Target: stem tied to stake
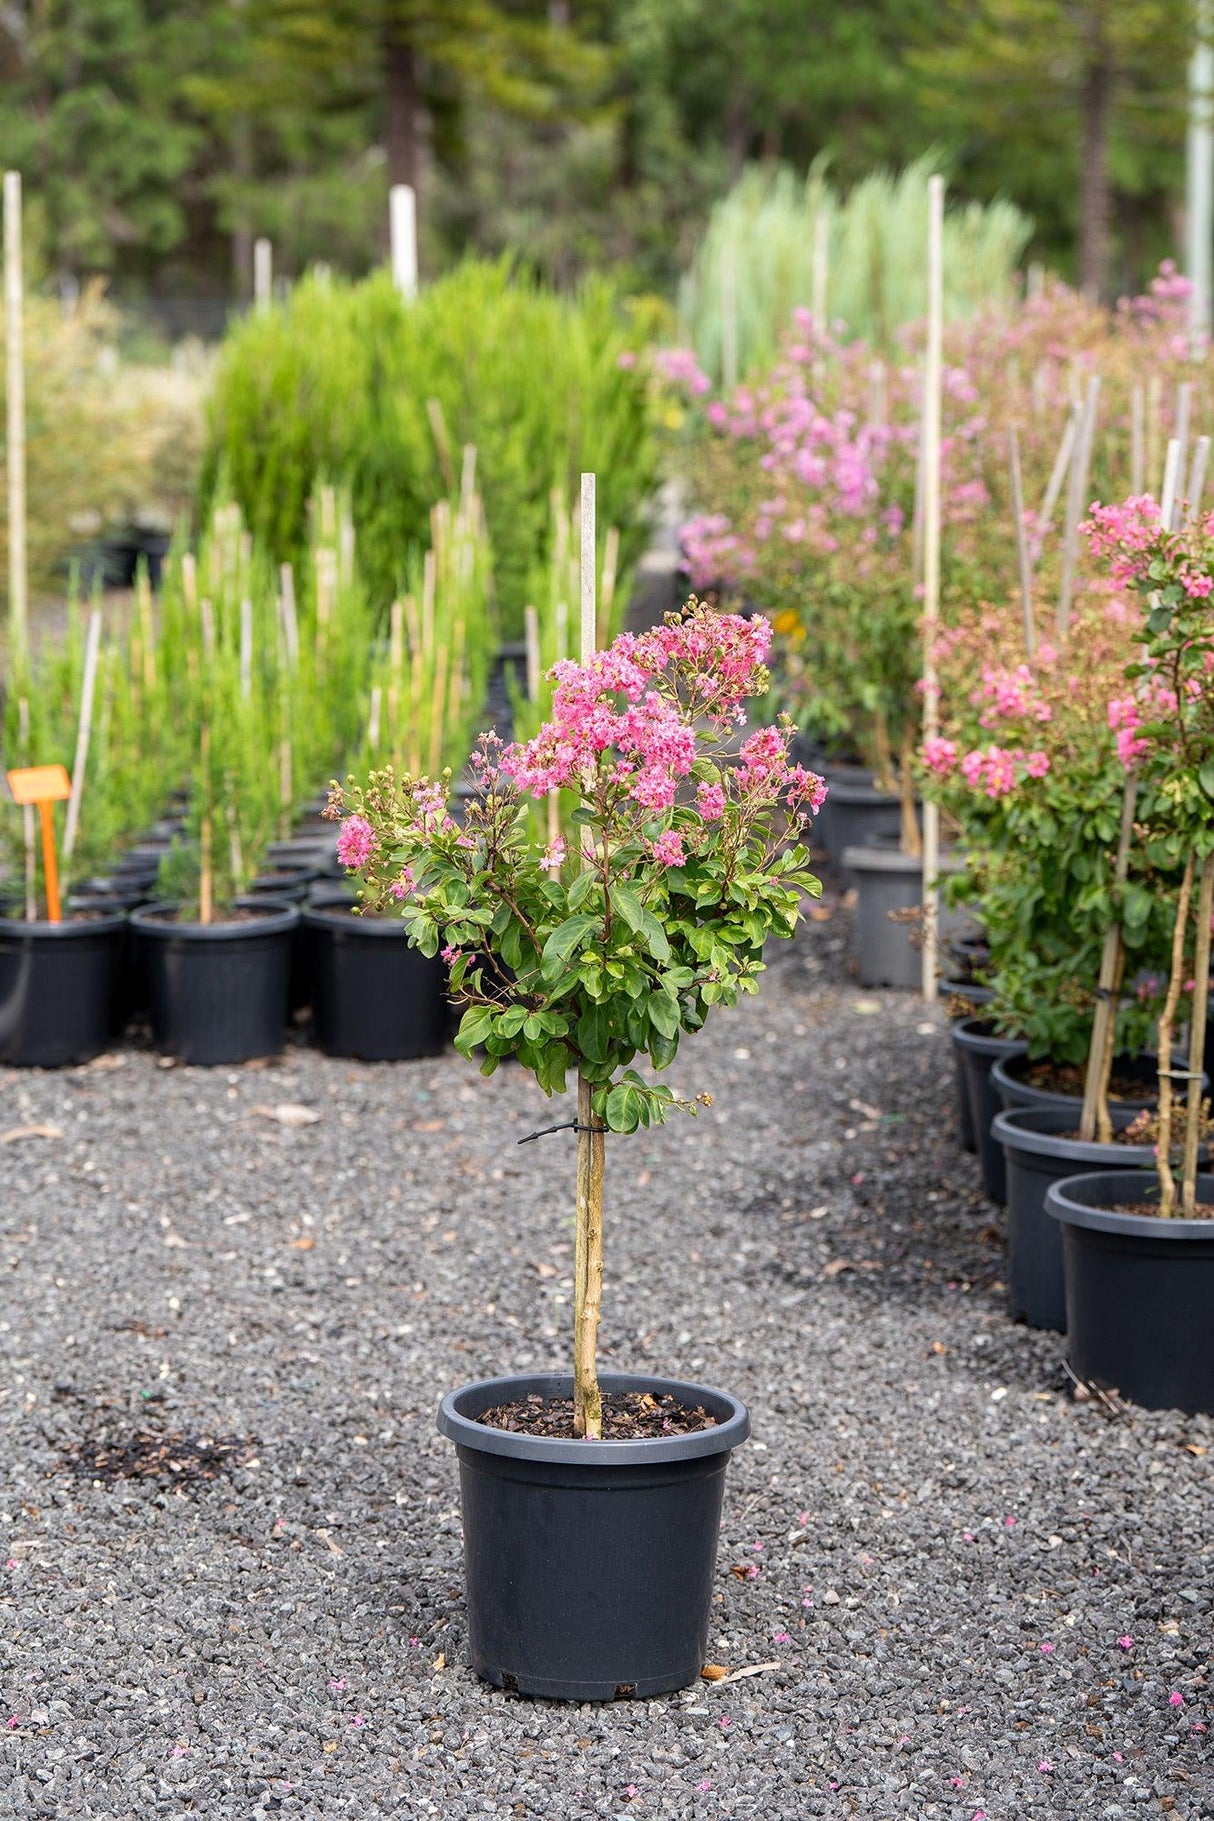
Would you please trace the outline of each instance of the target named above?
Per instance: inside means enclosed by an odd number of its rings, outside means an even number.
[[[592,1109],[592,1087],[579,1070],[576,1181],[574,1404],[574,1430],[576,1437],[597,1440],[602,1436],[601,1398],[596,1373],[597,1334],[601,1312],[603,1264],[602,1206],[605,1158],[604,1128]]]

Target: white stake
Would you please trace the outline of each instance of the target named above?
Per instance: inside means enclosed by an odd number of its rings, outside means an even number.
[[[268,312],[272,302],[272,243],[268,238],[259,237],[254,241],[253,256],[253,280],[255,309],[259,314]]]
[[[382,691],[381,685],[374,685],[371,691],[368,730],[368,742],[371,754],[374,758],[379,749]]]
[[[927,311],[928,327],[923,396],[923,731],[925,738],[937,733],[939,712],[935,648],[939,617],[941,517],[941,432],[944,178],[937,174],[928,181]],[[923,810],[923,915],[922,985],[925,1002],[932,1003],[937,999],[939,824],[939,805],[929,800]]]
[[[252,679],[253,616],[251,599],[243,597],[240,604],[240,690],[242,699],[247,700],[251,697]]]
[[[1024,504],[1020,449],[1016,426],[1012,423],[1009,427],[1009,448],[1012,490],[1012,498],[1023,612],[1026,653],[1031,663],[1035,655],[1035,631],[1032,600],[1032,567],[1024,518]]]
[[[26,536],[26,488],[21,197],[21,175],[9,170],[4,175],[4,255],[7,409],[7,471],[8,505],[10,667],[19,674],[28,655],[28,590]]]
[[[102,625],[102,616],[99,609],[95,608],[91,612],[86,645],[77,738],[62,848],[64,861],[71,857],[77,837],[81,801],[86,774]]]
[[[1071,412],[1068,417],[1062,438],[1035,526],[1031,552],[1034,569],[1040,558],[1065,477],[1074,452],[1078,423],[1075,413]]]
[[[829,218],[824,206],[815,216],[811,280],[811,310],[815,336],[820,343],[827,332],[829,250]],[[815,385],[820,389],[825,379],[825,363],[820,354],[814,360],[813,371]]]
[[[1194,523],[1198,517],[1208,466],[1211,440],[1209,436],[1203,435],[1196,440],[1186,495],[1186,523]]]
[[[299,642],[293,569],[291,563],[283,563],[280,568],[281,608],[288,666],[292,671],[297,667],[299,654]]]
[[[1100,385],[1100,375],[1092,375],[1089,379],[1087,396],[1069,478],[1060,591],[1056,614],[1056,634],[1060,642],[1066,639],[1069,625],[1078,556],[1079,525],[1082,518],[1095,433],[1096,416]]]
[[[1189,323],[1191,354],[1195,361],[1203,355],[1211,331],[1211,266],[1214,249],[1214,122],[1211,105],[1214,88],[1214,45],[1211,41],[1211,0],[1197,0],[1195,11],[1196,39],[1190,60],[1188,76],[1189,102],[1186,154],[1186,268],[1192,287],[1189,299]]]
[[[737,387],[739,376],[738,299],[736,256],[732,240],[727,238],[723,245],[721,263],[721,365],[723,390],[731,392]]]
[[[410,185],[393,185],[389,194],[391,267],[394,284],[406,302],[416,299],[418,284],[416,207],[416,193]]]
[[[1145,396],[1142,384],[1136,382],[1131,391],[1131,437],[1130,492],[1133,497],[1141,497],[1145,483]]]
[[[582,473],[581,478],[580,546],[581,614],[581,638],[580,661],[584,664],[590,661],[596,648],[597,631],[596,618],[596,481],[594,473]]]
[[[22,811],[25,870],[25,912],[27,921],[35,921],[37,913],[36,892],[36,814],[33,804],[25,804]],[[23,695],[18,702],[18,729],[23,761],[28,766],[30,758],[30,717],[28,700]]]
[[[1171,438],[1167,445],[1160,501],[1161,521],[1165,529],[1174,531],[1180,481],[1181,446],[1178,438]]]
[[[529,700],[533,703],[538,701],[541,677],[541,660],[538,612],[533,604],[527,604],[524,609],[527,689]]]

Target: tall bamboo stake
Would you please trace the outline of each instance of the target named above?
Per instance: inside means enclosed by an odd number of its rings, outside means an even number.
[[[825,379],[825,364],[821,351],[821,343],[827,332],[829,259],[829,216],[824,205],[815,216],[811,276],[811,306],[814,331],[819,347],[813,366],[814,386],[820,391]]]
[[[1175,1211],[1175,1181],[1170,1158],[1173,1102],[1171,1071],[1173,1056],[1172,1027],[1182,988],[1184,972],[1184,952],[1194,872],[1194,856],[1189,854],[1179,893],[1172,945],[1171,966],[1168,989],[1158,1028],[1159,1099],[1157,1157],[1160,1180],[1160,1216],[1170,1217]]]
[[[1173,530],[1179,505],[1181,448],[1178,439],[1170,439],[1167,446],[1160,499],[1161,522],[1166,529]]]
[[[923,734],[926,739],[938,731],[939,711],[936,657],[940,594],[941,489],[941,431],[944,179],[936,174],[928,182],[928,328],[923,401],[923,644]],[[925,1001],[932,1004],[937,998],[939,827],[939,804],[929,799],[923,810],[923,921],[922,986]]]
[[[1205,485],[1209,459],[1211,439],[1207,434],[1196,439],[1186,492],[1185,520],[1189,524],[1195,523],[1198,517]]]
[[[272,301],[272,265],[273,261],[271,241],[265,237],[259,237],[254,241],[253,262],[254,304],[257,314],[269,313]]]
[[[240,647],[239,656],[240,690],[242,699],[247,701],[251,697],[252,689],[253,623],[252,601],[246,595],[240,602]]]
[[[205,926],[209,926],[213,918],[212,813],[210,781],[210,727],[205,721],[200,729],[200,770],[202,778],[203,802],[200,826],[199,920]]]
[[[1196,1214],[1196,1180],[1203,1099],[1202,1076],[1208,1012],[1211,944],[1211,920],[1214,915],[1214,852],[1204,858],[1200,876],[1190,1029],[1189,1076],[1187,1083],[1186,1127],[1182,1172],[1182,1215],[1191,1219]]]
[[[738,297],[736,251],[731,239],[726,238],[722,246],[721,267],[721,368],[723,389],[730,393],[737,387],[739,376]]]
[[[9,170],[4,177],[4,267],[6,346],[7,424],[8,558],[10,663],[13,674],[22,675],[28,656],[28,573],[26,539],[26,461],[23,339],[22,206],[21,175]]]
[[[99,609],[95,608],[91,612],[86,645],[76,745],[62,848],[65,864],[73,853],[78,831],[80,808],[86,774],[92,722],[93,706],[102,628],[102,616]]]
[[[1068,416],[1035,525],[1031,549],[1032,561],[1035,568],[1040,559],[1056,506],[1074,454],[1079,420],[1072,410]]]
[[[1100,386],[1100,375],[1090,376],[1074,458],[1071,468],[1064,535],[1062,577],[1056,615],[1056,634],[1061,644],[1068,634],[1078,555],[1079,524],[1082,518],[1095,434],[1096,415]]]
[[[416,193],[409,184],[396,184],[391,187],[389,194],[389,220],[391,267],[394,285],[407,304],[417,297],[418,282]]]
[[[1131,393],[1131,439],[1130,492],[1132,497],[1141,497],[1145,484],[1145,398],[1142,383],[1135,383]]]
[[[533,604],[527,604],[524,609],[527,690],[529,702],[535,703],[539,700],[541,673],[541,661],[538,612]]]
[[[581,1438],[602,1439],[602,1413],[596,1366],[597,1339],[602,1297],[602,1205],[605,1151],[602,1122],[593,1111],[593,1087],[579,1066],[577,1096],[576,1217],[574,1343],[574,1433]],[[596,646],[596,620],[595,475],[581,475],[581,662],[589,663]],[[589,864],[593,853],[583,846],[583,864]]]
[[[1015,423],[1009,426],[1009,451],[1011,472],[1012,498],[1022,602],[1026,653],[1030,663],[1035,655],[1035,632],[1032,597],[1032,570],[1024,512],[1024,501],[1019,439]]]
[[[26,804],[22,806],[23,829],[25,896],[25,913],[27,921],[35,921],[37,912],[36,891],[36,816],[33,804]],[[21,696],[18,702],[18,728],[23,760],[27,766],[30,761],[30,715],[28,698]]]
[[[1085,1142],[1092,1142],[1098,1135],[1101,1142],[1111,1142],[1112,1132],[1107,1103],[1107,1069],[1111,1056],[1118,1004],[1117,996],[1123,959],[1122,925],[1115,920],[1106,931],[1099,974],[1080,1125],[1080,1137]],[[1127,878],[1138,782],[1131,773],[1125,783],[1119,839],[1114,868],[1115,886],[1122,888]]]

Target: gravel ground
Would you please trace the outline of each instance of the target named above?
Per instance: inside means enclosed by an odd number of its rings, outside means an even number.
[[[702,1119],[610,1144],[604,1363],[705,1378],[749,1400],[756,1434],[732,1462],[709,1653],[727,1666],[770,1665],[755,1677],[647,1703],[565,1708],[490,1692],[466,1668],[454,1452],[433,1430],[436,1401],[453,1383],[567,1356],[573,1153],[566,1135],[517,1151],[514,1140],[552,1115],[518,1070],[484,1082],[455,1056],[403,1067],[356,1067],[298,1048],[269,1068],[170,1070],[134,1050],[66,1074],[0,1073],[3,1110],[0,1137],[0,1263],[5,1273],[0,1382],[0,1813],[5,1817],[523,1816],[960,1818],[1214,1816],[1206,1658],[1214,1594],[1208,1524],[1214,1424],[1169,1414],[1114,1414],[1070,1395],[1058,1339],[1013,1328],[1003,1313],[999,1225],[953,1135],[951,1062],[944,1023],[904,996],[864,994],[846,983],[841,910],[782,952],[758,1000],[724,1015],[679,1061],[677,1086],[716,1096]],[[267,1116],[281,1106],[312,1109],[306,1125]]]

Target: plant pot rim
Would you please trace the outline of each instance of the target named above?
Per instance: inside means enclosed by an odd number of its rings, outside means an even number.
[[[1004,1083],[1019,1092],[1029,1092],[1039,1096],[1042,1106],[1062,1102],[1079,1105],[1083,1098],[1082,1092],[1070,1096],[1055,1088],[1039,1088],[1024,1080],[1018,1065],[1022,1061],[1030,1063],[1026,1049],[998,1060],[992,1070],[997,1086]],[[1123,1109],[1141,1110],[1154,1104],[1158,1093],[1158,1076],[1144,1068],[1142,1084],[1144,1091],[1142,1095],[1129,1098],[1113,1095],[1109,1097],[1110,1110]],[[1128,1069],[1137,1065],[1156,1065],[1157,1059],[1151,1052],[1139,1052],[1134,1055],[1124,1054],[1114,1058],[1114,1068]],[[1187,1058],[1178,1050],[1173,1060],[1182,1067],[1186,1066]],[[1031,1058],[1032,1064],[1048,1061],[1048,1057]],[[1207,1077],[1203,1074],[1203,1088],[1208,1085]]]
[[[299,921],[299,907],[268,895],[238,902],[239,908],[253,914],[238,920],[218,920],[208,925],[195,921],[176,921],[174,914],[181,906],[175,902],[158,901],[138,908],[130,913],[131,924],[143,935],[162,940],[182,936],[192,940],[236,940],[254,935],[278,934],[290,929]]]
[[[1124,1159],[1126,1167],[1154,1169],[1156,1153],[1154,1144],[1125,1145],[1064,1137],[1063,1133],[1076,1127],[1076,1112],[1068,1108],[1042,1106],[1007,1109],[998,1113],[992,1122],[992,1135],[1005,1146],[1032,1155],[1084,1164],[1112,1166],[1117,1159]],[[1124,1104],[1109,1108],[1114,1127],[1128,1127],[1138,1111]],[[1202,1146],[1202,1160],[1208,1155],[1208,1146]]]
[[[71,915],[69,902],[69,913],[57,924],[45,919],[28,920],[0,917],[0,937],[7,936],[33,937],[55,940],[66,940],[84,935],[107,934],[125,924],[130,914],[126,908],[98,909],[97,913],[75,917]]]
[[[407,940],[407,933],[403,920],[390,915],[368,914],[357,909],[357,900],[350,899],[327,904],[309,901],[300,906],[302,922],[308,927],[331,929],[337,928],[348,929],[375,938],[393,938]]]
[[[962,1047],[968,1047],[979,1053],[986,1053],[997,1057],[1027,1052],[1027,1039],[1003,1037],[985,1030],[978,1030],[972,1027],[990,1025],[991,1019],[978,1016],[972,1016],[957,1021],[952,1027],[953,1040],[960,1042]]]
[[[852,806],[879,805],[883,807],[896,806],[901,802],[896,794],[878,789],[872,782],[863,782],[858,779],[828,776],[826,780],[828,788],[827,802]]]
[[[477,1452],[530,1461],[573,1465],[644,1466],[727,1453],[750,1435],[750,1419],[746,1406],[732,1394],[694,1383],[647,1374],[599,1373],[600,1389],[605,1392],[647,1391],[676,1396],[682,1403],[717,1405],[722,1417],[714,1427],[689,1434],[615,1442],[604,1442],[531,1436],[486,1426],[475,1420],[475,1414],[522,1395],[571,1396],[573,1376],[567,1372],[534,1372],[471,1382],[443,1396],[436,1421],[439,1431],[460,1446]]]
[[[1210,1244],[1214,1239],[1214,1175],[1198,1174],[1197,1193],[1211,1209],[1211,1217],[1188,1219],[1131,1214],[1119,1211],[1116,1202],[1148,1200],[1151,1187],[1159,1182],[1158,1171],[1104,1170],[1073,1175],[1049,1185],[1046,1196],[1046,1213],[1062,1224],[1125,1237],[1181,1242],[1200,1241]],[[1081,1191],[1107,1198],[1107,1204],[1089,1205],[1075,1196]]]
[[[847,846],[843,851],[842,863],[849,871],[923,876],[923,855],[909,855],[896,848],[871,845]],[[955,854],[945,853],[939,856],[938,864],[941,874],[962,871],[965,863]]]

